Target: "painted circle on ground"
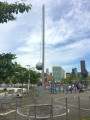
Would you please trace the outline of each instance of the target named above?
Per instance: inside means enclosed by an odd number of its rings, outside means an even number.
[[[53,117],[57,117],[66,115],[66,107],[58,105],[53,105]],[[24,106],[20,108],[17,109],[17,113],[22,116],[33,118],[35,118],[35,115],[29,116],[28,115],[28,110],[30,106],[31,105],[28,105]],[[67,111],[69,114],[69,109]],[[46,117],[48,116],[43,116]]]

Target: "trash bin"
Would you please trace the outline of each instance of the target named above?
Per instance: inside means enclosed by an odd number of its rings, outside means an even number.
[[[18,94],[17,93],[16,100],[16,105],[17,107],[21,107],[22,103],[22,95]]]

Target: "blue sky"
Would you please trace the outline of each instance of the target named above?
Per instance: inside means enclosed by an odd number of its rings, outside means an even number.
[[[31,67],[35,67],[39,60],[42,61],[41,56],[41,46],[40,48],[42,41],[42,5],[45,4],[45,68],[49,68],[51,72],[51,70],[54,65],[62,66],[64,68],[65,72],[71,72],[72,68],[76,68],[80,73],[80,60],[85,60],[86,64],[86,68],[89,72],[90,70],[90,0],[26,0],[26,4],[32,4],[32,8],[30,12],[29,13],[19,14],[16,16],[18,20],[7,22],[9,23],[0,24],[0,54],[9,52],[13,53],[17,55],[17,57],[16,61],[20,64],[25,67],[28,63]],[[14,2],[16,1],[14,0],[8,0],[9,3]]]

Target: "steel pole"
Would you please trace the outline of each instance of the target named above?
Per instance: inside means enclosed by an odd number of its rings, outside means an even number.
[[[85,89],[87,92],[87,77],[85,77]]]
[[[29,94],[29,90],[30,82],[30,65],[25,65],[28,67],[29,73],[28,84],[28,92]]]
[[[29,74],[28,85],[28,91],[29,93],[30,83],[30,67],[29,70]]]
[[[43,5],[42,10],[42,104],[44,104],[44,53],[45,47],[44,49],[45,45],[44,47],[45,44],[44,42],[45,40],[45,5]]]

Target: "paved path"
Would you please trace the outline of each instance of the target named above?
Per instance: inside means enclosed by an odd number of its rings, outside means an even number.
[[[4,97],[5,95],[5,93],[7,94],[10,89],[11,90],[14,89],[15,90],[15,94],[16,93],[18,89],[22,89],[22,88],[9,88],[8,86],[7,91],[7,92],[6,92],[4,93],[0,93],[0,99]],[[23,89],[23,92],[26,92],[28,90],[24,88]],[[0,90],[3,90],[3,88],[0,88]],[[10,96],[9,93],[8,96]]]
[[[80,104],[81,110],[80,108],[81,117],[90,117],[90,101],[89,97],[90,95],[90,91],[82,93],[78,94],[80,93],[74,93],[70,94],[72,93],[66,94],[67,93],[62,94],[64,93],[51,94],[47,91],[45,94],[45,101],[46,105],[48,103],[50,103],[51,98],[53,98],[54,106],[55,110],[54,108],[54,115],[56,115],[56,117],[54,117],[54,120],[66,120],[66,116],[67,117],[65,113],[66,113],[66,103],[65,99],[67,96],[68,100],[68,108],[69,110],[68,115],[69,119],[67,120],[72,120],[74,118],[79,118],[78,100],[78,97],[80,97]],[[1,117],[0,115],[0,120],[15,120],[15,113],[17,112],[13,111],[10,113],[6,114],[4,113]],[[16,120],[27,120],[27,118],[18,114],[17,113],[17,117]],[[41,103],[41,96],[36,98],[37,102],[37,103]],[[32,100],[33,103],[35,101],[33,100]],[[23,102],[27,102],[29,101],[25,101]],[[32,118],[29,120],[33,120]],[[9,112],[8,110],[6,113]],[[31,103],[31,99],[30,102]]]

